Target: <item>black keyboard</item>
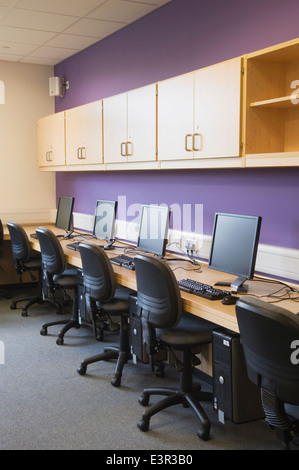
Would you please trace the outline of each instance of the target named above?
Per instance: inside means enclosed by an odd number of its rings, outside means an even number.
[[[79,251],[79,246],[81,242],[74,242],[70,244],[65,245],[67,246],[66,247],[72,250]]]
[[[215,288],[212,286],[188,279],[185,279],[178,281],[179,288],[182,290],[207,299],[212,300],[219,300],[231,294],[231,292]]]
[[[119,266],[124,267],[131,270],[135,270],[134,260],[132,257],[125,255],[122,254],[112,258],[110,258],[111,263],[115,264]]]

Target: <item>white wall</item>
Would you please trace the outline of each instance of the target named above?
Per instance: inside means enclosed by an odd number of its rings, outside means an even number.
[[[37,161],[37,145],[36,122],[39,117],[54,113],[54,98],[49,96],[49,77],[54,76],[53,67],[40,65],[0,61],[0,81],[4,81],[5,91],[5,104],[0,104],[0,217],[4,223],[11,220],[21,223],[46,222],[52,220],[52,212],[56,205],[55,188],[55,173],[49,172],[44,173],[39,171]]]

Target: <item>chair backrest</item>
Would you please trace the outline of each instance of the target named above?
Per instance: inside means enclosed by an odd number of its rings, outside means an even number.
[[[254,383],[273,394],[284,402],[299,405],[299,317],[285,309],[249,296],[245,296],[236,302],[236,312],[247,368],[248,376]]]
[[[134,260],[136,273],[137,289],[137,304],[142,310],[142,317],[147,321],[155,328],[171,328],[177,325],[182,315],[182,301],[177,281],[171,269],[166,262],[158,258],[146,255],[135,255]]]
[[[45,227],[40,227],[36,229],[36,233],[39,241],[41,253],[41,257],[43,269],[45,271],[51,276],[57,275],[62,273],[66,270],[66,265],[65,256],[60,242],[54,233],[49,229]]]
[[[20,263],[29,261],[31,254],[31,248],[29,240],[27,235],[23,227],[19,224],[12,222],[8,222],[7,225],[10,235],[12,250],[12,255],[15,262]]]
[[[109,302],[114,296],[116,285],[115,275],[110,260],[102,248],[94,244],[88,243],[80,243],[79,248],[82,262],[83,276],[83,281],[86,293],[90,298],[96,302]]]

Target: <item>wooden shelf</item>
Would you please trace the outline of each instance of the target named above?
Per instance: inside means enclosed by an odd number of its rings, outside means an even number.
[[[258,101],[250,103],[250,107],[274,108],[290,108],[294,106],[299,103],[299,93],[296,94],[272,99],[271,99],[260,101]]]

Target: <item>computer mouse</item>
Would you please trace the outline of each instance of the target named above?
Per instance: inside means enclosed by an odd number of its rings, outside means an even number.
[[[227,305],[232,305],[236,304],[236,303],[239,298],[240,297],[229,295],[227,296],[225,296],[222,300],[222,304]]]

